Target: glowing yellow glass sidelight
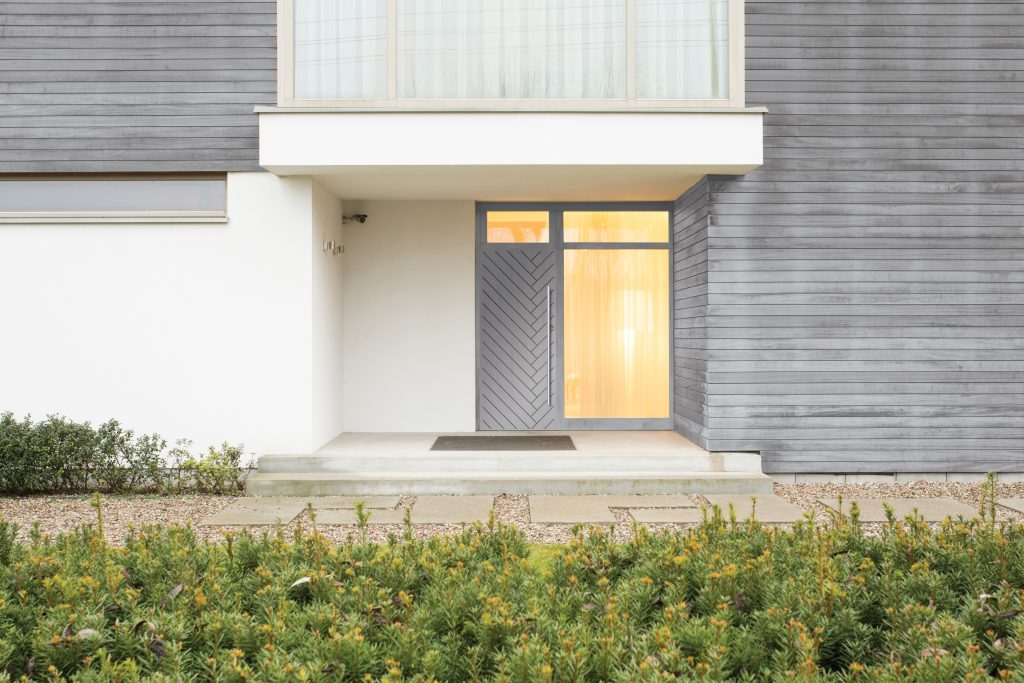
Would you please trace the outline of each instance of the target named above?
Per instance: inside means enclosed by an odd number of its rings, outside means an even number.
[[[565,418],[668,418],[670,377],[669,360],[669,251],[661,249],[601,250],[573,249],[564,252],[564,390]]]
[[[549,213],[545,211],[488,211],[486,219],[487,243],[549,243]]]
[[[669,238],[669,214],[665,211],[566,211],[563,218],[564,228],[564,241],[568,243],[583,242],[667,242]]]

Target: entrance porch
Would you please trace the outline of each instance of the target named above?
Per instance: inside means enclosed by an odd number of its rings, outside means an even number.
[[[707,174],[741,174],[761,164],[761,110],[588,113],[576,112],[306,112],[263,110],[260,115],[261,166],[280,176],[303,176],[340,201],[338,222],[322,232],[323,256],[314,254],[312,398],[313,429],[309,447],[297,447],[290,455],[264,454],[248,488],[253,495],[359,495],[465,493],[762,493],[771,489],[757,455],[708,453],[674,432],[690,416],[690,405],[673,401],[678,383],[693,381],[692,359],[679,348],[673,318],[677,307],[691,304],[691,283],[677,282],[676,219],[673,201]],[[505,429],[571,435],[576,451],[431,451],[436,436]],[[645,229],[611,220],[598,231],[597,222],[630,213]],[[554,430],[657,430],[661,431],[547,431]]]

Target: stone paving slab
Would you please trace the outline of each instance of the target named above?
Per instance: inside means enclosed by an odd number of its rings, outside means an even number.
[[[224,509],[199,522],[203,526],[275,525],[288,523],[295,519],[306,507],[307,499],[301,498],[282,498],[274,497],[260,498],[255,497],[241,499],[233,503]]]
[[[997,501],[999,505],[1019,513],[1024,513],[1024,498],[1002,498]]]
[[[456,496],[418,496],[412,510],[412,523],[471,523],[476,521],[487,522],[493,506],[493,496],[487,495],[460,495]]]
[[[653,508],[631,509],[630,514],[635,521],[642,523],[698,523],[703,521],[703,511],[691,506],[690,508]]]
[[[350,508],[331,508],[318,511],[316,519],[318,525],[358,525],[358,520],[355,510]],[[366,509],[369,514],[368,525],[380,524],[400,524],[404,523],[405,508],[399,509]]]
[[[411,521],[416,524],[456,524],[488,521],[493,503],[493,496],[418,496],[411,512]],[[317,523],[327,525],[354,525],[358,524],[356,510],[336,508],[319,511],[317,515]],[[368,509],[369,515],[368,524],[404,524],[405,508],[399,509]]]
[[[977,509],[949,498],[876,498],[872,499],[844,498],[842,502],[843,515],[849,514],[852,503],[856,500],[860,513],[860,521],[865,522],[887,522],[883,503],[887,503],[892,507],[897,518],[901,520],[907,516],[913,514],[915,509],[927,522],[942,522],[947,516],[955,519],[961,516],[968,518],[977,517]],[[820,499],[819,502],[834,510],[838,510],[839,505],[838,499]]]
[[[769,523],[791,523],[803,519],[804,513],[802,509],[775,495],[721,494],[703,496],[713,505],[717,505],[728,518],[730,503],[735,511],[736,517],[743,520],[749,519],[752,514],[757,521]]]
[[[394,509],[399,505],[400,496],[371,496],[367,497],[345,496],[319,496],[308,499],[315,510],[355,509],[356,502],[362,501],[365,509]]]
[[[609,508],[697,508],[690,497],[681,495],[600,495],[580,496],[558,495],[538,495],[529,497],[531,523],[558,523],[571,524],[580,523],[609,524],[618,521]]]

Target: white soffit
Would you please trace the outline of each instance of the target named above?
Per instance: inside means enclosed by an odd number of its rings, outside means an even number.
[[[295,112],[277,111],[260,113],[260,165],[279,175],[312,175],[340,197],[378,199],[574,200],[672,200],[704,174],[743,174],[761,165],[763,156],[761,109],[710,113],[676,112]]]

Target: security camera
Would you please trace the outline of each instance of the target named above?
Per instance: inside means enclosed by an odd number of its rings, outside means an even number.
[[[357,222],[360,223],[365,223],[368,217],[366,214],[355,214],[351,216],[344,216],[342,222],[345,223]]]

